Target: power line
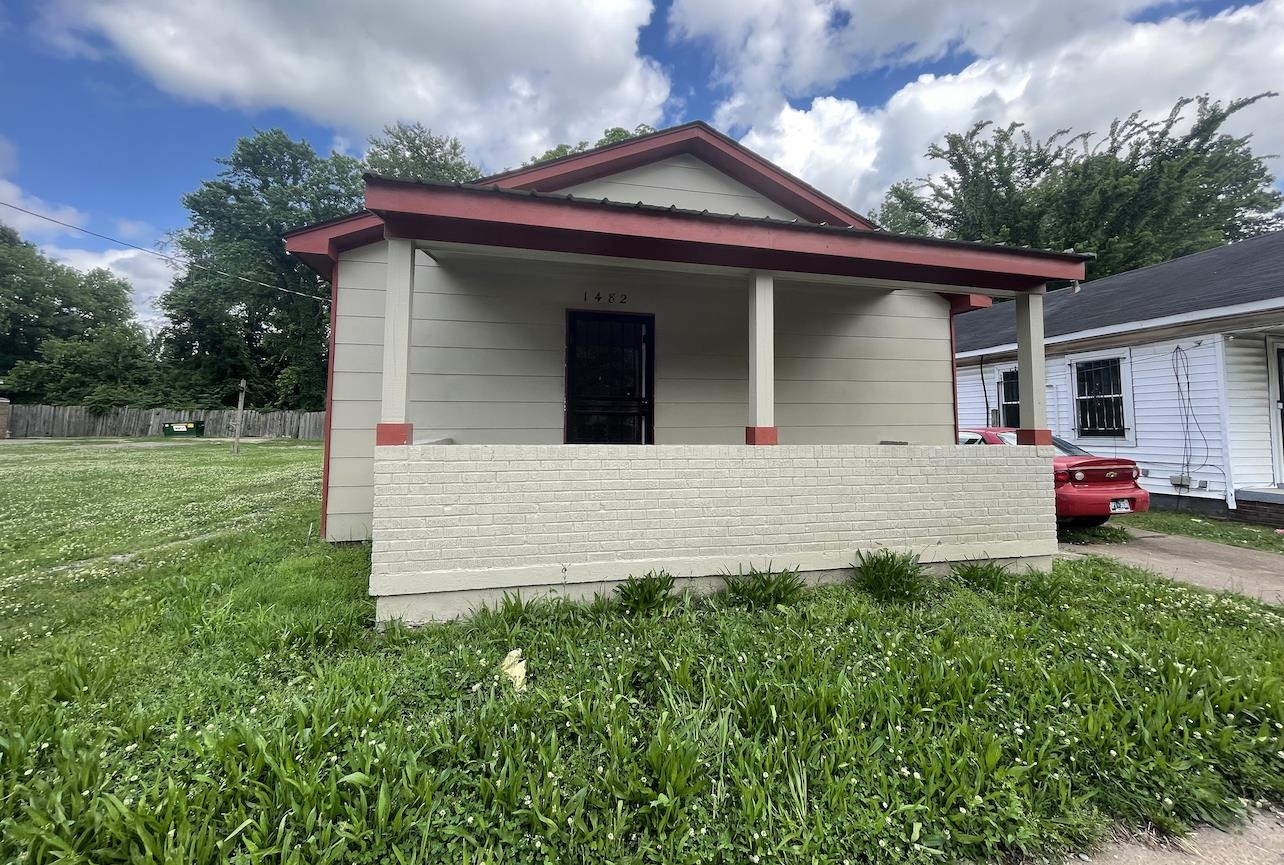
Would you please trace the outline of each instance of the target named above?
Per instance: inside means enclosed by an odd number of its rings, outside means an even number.
[[[181,257],[171,256],[96,232],[19,206],[0,199],[0,204],[28,215],[122,246],[160,258],[171,264],[190,266],[250,284],[323,302],[328,302],[329,298],[317,296],[277,286],[228,272]]]

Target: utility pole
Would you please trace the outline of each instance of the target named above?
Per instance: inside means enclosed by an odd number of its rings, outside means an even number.
[[[235,424],[234,439],[231,451],[232,455],[238,455],[242,428],[245,395],[247,384],[245,379],[241,379],[239,383],[238,400],[237,410]]]

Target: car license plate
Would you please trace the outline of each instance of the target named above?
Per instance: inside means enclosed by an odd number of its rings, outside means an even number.
[[[1131,502],[1127,499],[1112,499],[1110,505],[1110,513],[1128,513],[1132,511]]]

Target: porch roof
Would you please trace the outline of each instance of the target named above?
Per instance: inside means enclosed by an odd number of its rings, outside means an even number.
[[[385,237],[623,258],[739,268],[751,270],[900,281],[979,290],[1027,292],[1041,289],[1046,281],[1081,279],[1089,256],[902,235],[860,227],[719,214],[639,203],[635,204],[500,187],[406,181],[366,174],[366,212],[306,227],[285,235],[287,249],[327,279],[340,252]]]

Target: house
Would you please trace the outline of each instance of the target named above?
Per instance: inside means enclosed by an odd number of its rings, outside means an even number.
[[[1031,381],[1042,379],[1042,292],[1046,281],[1082,278],[1083,256],[906,237],[890,233],[700,122],[460,185],[410,182],[367,175],[364,212],[288,233],[286,248],[333,285],[329,402],[323,497],[324,537],[334,541],[370,539],[377,618],[416,622],[458,614],[512,592],[590,596],[631,575],[662,568],[695,584],[748,566],[795,566],[821,579],[847,570],[857,551],[882,546],[916,550],[930,563],[988,556],[1046,566],[1055,548],[1049,447],[981,449],[956,446],[950,317],[999,297],[1016,298],[1023,369]],[[1049,443],[1039,388],[1024,395],[1023,442]]]
[[[1046,398],[1049,425],[1056,434],[1092,452],[1137,460],[1154,507],[1194,509],[1284,527],[1284,441],[1282,437],[1281,375],[1284,371],[1284,230],[1088,283],[1079,292],[1062,288],[1045,296]],[[957,317],[958,419],[961,426],[1016,425],[1019,381],[1016,312],[1006,304]]]

